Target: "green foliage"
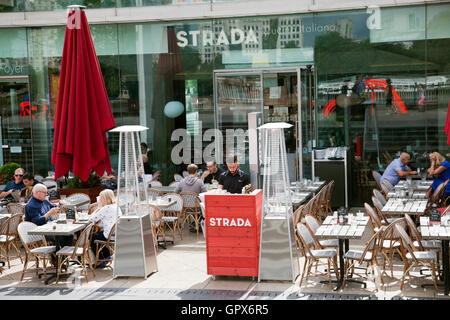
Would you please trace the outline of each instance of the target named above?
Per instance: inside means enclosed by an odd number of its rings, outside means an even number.
[[[12,178],[16,169],[21,167],[20,166],[18,163],[11,162],[3,165],[0,169],[0,182],[1,184],[5,184],[12,180]]]
[[[72,189],[89,188],[91,188],[96,187],[101,185],[101,181],[99,176],[95,173],[91,173],[87,181],[82,181],[79,177],[75,176],[75,177],[68,180],[67,186]]]

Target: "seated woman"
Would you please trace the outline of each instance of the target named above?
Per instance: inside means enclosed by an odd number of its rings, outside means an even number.
[[[437,152],[434,152],[430,154],[431,165],[427,173],[433,177],[433,183],[431,187],[427,192],[427,197],[431,197],[432,194],[440,184],[444,182],[448,179],[450,179],[450,170],[447,169],[450,168],[450,163],[442,155]],[[445,195],[446,199],[450,194],[450,183],[446,186]]]
[[[101,240],[106,241],[110,233],[113,226],[116,222],[116,217],[122,215],[121,209],[117,207],[115,196],[113,191],[109,189],[106,189],[99,193],[98,202],[98,208],[90,215],[89,220],[91,222],[98,222],[97,226],[102,227],[102,229],[92,234],[91,248],[95,254],[96,248],[95,240]],[[108,248],[104,247],[99,254],[99,259],[106,259],[112,255]]]

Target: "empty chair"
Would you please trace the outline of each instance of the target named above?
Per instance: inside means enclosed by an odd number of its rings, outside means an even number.
[[[404,218],[399,218],[384,227],[384,230],[380,246],[380,251],[383,257],[383,273],[386,273],[386,261],[389,263],[391,272],[391,277],[393,277],[393,258],[395,253],[401,255],[401,245],[400,236],[396,230],[394,225],[399,225],[405,227],[406,222]]]
[[[345,288],[346,280],[349,275],[349,271],[351,270],[351,277],[354,275],[354,266],[361,266],[365,263],[367,265],[365,274],[368,274],[369,268],[373,278],[374,274],[374,267],[378,268],[377,256],[380,249],[381,239],[384,229],[382,228],[373,234],[371,238],[367,243],[364,250],[350,250],[345,253],[344,258],[344,267],[345,273],[342,288]],[[376,281],[374,280],[375,285],[378,292],[378,286]],[[381,281],[383,282],[382,278],[380,277]]]
[[[314,236],[320,226],[319,222],[313,215],[309,214],[305,216],[305,223],[308,229],[309,229],[315,240],[316,244],[324,248],[331,247],[336,249],[336,251],[339,247],[339,241],[338,239],[334,239],[320,240],[320,241]]]
[[[151,188],[160,187],[162,187],[162,183],[160,181],[156,181],[152,180],[149,184]]]
[[[95,278],[95,273],[92,266],[94,262],[90,260],[89,250],[91,237],[94,225],[95,224],[91,223],[85,227],[78,238],[75,246],[65,246],[55,253],[58,259],[56,283],[58,283],[60,275],[62,271],[62,266],[65,262],[68,266],[69,261],[74,260],[79,260],[76,258],[80,257],[81,262],[81,266],[83,269],[86,281],[88,283],[88,278],[86,268],[86,264],[88,265],[92,272]]]
[[[381,189],[381,183],[380,185],[382,175],[378,172],[376,171],[372,171],[372,175],[375,181],[377,186]]]
[[[90,202],[90,198],[88,194],[82,193],[74,193],[70,195],[66,198],[69,200],[76,202],[84,203],[84,204],[77,206],[76,205],[77,210],[88,210]]]
[[[385,179],[382,179],[382,184],[383,184],[388,187],[389,191],[393,190],[394,188],[393,184],[387,179],[383,178]]]
[[[183,180],[183,176],[182,176],[179,174],[174,174],[174,180],[177,182],[181,182],[179,181]]]
[[[387,202],[385,196],[383,196],[383,194],[377,189],[373,189],[373,194],[383,206],[386,205]]]
[[[164,227],[168,227],[172,234],[173,242],[175,245],[175,232],[178,230],[181,240],[182,238],[182,231],[180,227],[180,222],[182,214],[183,206],[183,198],[178,194],[173,193],[169,193],[162,196],[161,199],[166,200],[170,199],[175,200],[174,204],[167,208],[161,208],[161,211],[163,211],[163,215],[162,220]]]
[[[46,178],[41,181],[41,183],[45,185],[49,191],[52,190],[56,190],[58,189],[58,185],[56,181],[52,179]]]
[[[7,206],[8,213],[12,214],[12,215],[17,213],[24,214],[25,212],[25,205],[17,203],[8,203]]]
[[[51,258],[50,256],[55,252],[56,246],[48,246],[45,237],[42,235],[29,235],[27,232],[37,227],[33,222],[26,222],[21,222],[18,226],[18,234],[21,241],[23,245],[25,254],[25,258],[24,265],[20,281],[22,281],[27,270],[28,263],[33,257],[35,260],[36,275],[40,269],[39,266],[39,260],[42,259],[42,270],[44,274],[44,279],[47,279],[46,272],[46,264]]]
[[[382,221],[383,224],[388,224],[397,219],[399,218],[397,218],[391,217],[393,218],[387,218],[382,212],[383,207],[384,207],[381,203],[376,197],[372,196],[372,201],[374,205],[378,215]]]
[[[151,199],[160,197],[164,194],[161,191],[153,188],[148,188],[147,190],[147,194],[150,200]]]
[[[410,275],[408,276],[411,277],[410,271],[413,266],[419,265],[424,266],[431,269],[431,275],[436,293],[438,292],[436,271],[435,269],[436,251],[433,250],[429,251],[420,251],[415,248],[412,241],[407,234],[403,227],[399,225],[395,225],[395,228],[399,235],[404,249],[404,252],[402,249],[401,255],[404,262],[404,266],[400,289],[403,290],[404,282],[406,275]]]
[[[334,248],[320,249],[314,249],[315,242],[314,239],[306,225],[299,223],[297,226],[297,234],[299,238],[302,245],[305,255],[305,263],[303,269],[302,274],[299,285],[301,287],[306,272],[306,278],[308,278],[313,264],[322,260],[326,259],[328,264],[327,273],[329,281],[330,287],[332,290],[331,271],[330,273],[332,263],[337,278],[338,280],[339,276],[337,265],[337,252]]]
[[[17,229],[19,224],[23,219],[23,214],[21,213],[14,214],[1,224],[0,229],[0,253],[3,257],[3,251],[4,249],[7,258],[8,268],[10,268],[10,255],[9,255],[11,247],[12,246],[16,249],[17,255],[23,263],[20,253],[19,245],[18,240],[19,238]]]
[[[152,222],[153,234],[155,243],[157,244],[159,240],[160,236],[166,247],[165,231],[164,226],[162,221],[163,215],[163,214],[159,207],[153,205],[149,205],[149,209],[150,215]],[[157,245],[156,248],[158,247]]]
[[[331,199],[333,194],[334,186],[335,183],[334,180],[331,180],[328,184],[328,186],[326,196],[325,205],[327,214],[333,214],[332,208],[331,205]]]

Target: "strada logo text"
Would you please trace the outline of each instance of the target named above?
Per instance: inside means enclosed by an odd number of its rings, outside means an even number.
[[[220,226],[239,227],[251,227],[251,223],[250,223],[249,219],[236,218],[230,218],[232,219],[226,218],[210,218],[209,221],[209,226],[215,226],[222,227]]]

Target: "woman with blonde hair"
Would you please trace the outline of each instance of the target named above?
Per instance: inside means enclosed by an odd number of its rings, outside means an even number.
[[[113,190],[106,189],[101,191],[98,197],[97,196],[98,208],[90,215],[89,220],[91,222],[98,222],[97,226],[103,229],[92,234],[91,247],[94,253],[96,251],[96,247],[95,240],[99,240],[106,241],[113,227],[116,222],[116,218],[122,214],[121,210],[117,206]],[[106,259],[111,256],[109,249],[105,247],[100,251],[99,255],[99,259]],[[98,265],[102,267],[102,264]]]
[[[430,160],[431,164],[429,169],[427,170],[429,175],[433,177],[433,183],[431,187],[427,192],[427,197],[430,197],[434,191],[440,184],[444,182],[448,179],[450,179],[450,170],[446,170],[450,167],[450,162],[447,161],[444,156],[437,152],[430,153]],[[450,194],[450,183],[446,186],[445,195],[446,199]]]

